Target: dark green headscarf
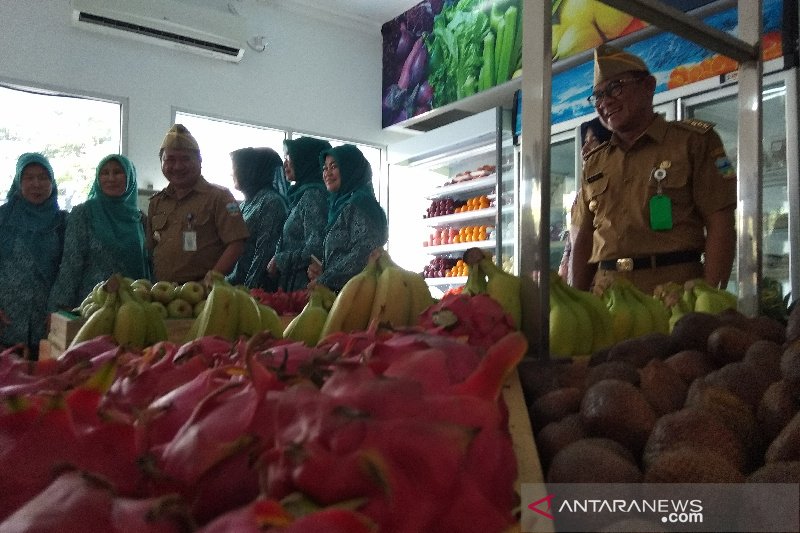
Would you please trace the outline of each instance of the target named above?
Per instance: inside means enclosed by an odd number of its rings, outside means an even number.
[[[285,181],[281,157],[276,151],[270,148],[255,148],[249,147],[236,150],[230,153],[233,165],[236,170],[239,187],[245,197],[245,205],[251,202],[259,192],[268,189],[276,191],[285,200],[280,189],[276,187],[281,181]]]
[[[102,159],[97,166],[95,179],[86,202],[89,212],[92,229],[97,238],[117,256],[121,259],[130,270],[129,276],[137,278],[147,277],[148,268],[144,247],[144,234],[137,202],[138,191],[135,167],[131,161],[124,156],[116,154],[110,154]],[[107,196],[102,190],[100,182],[100,172],[104,165],[112,159],[120,163],[127,177],[125,193],[118,197]]]
[[[325,191],[321,168],[319,164],[319,156],[322,151],[331,148],[330,142],[310,137],[301,137],[297,139],[284,141],[284,149],[291,159],[294,170],[295,182],[289,187],[288,196],[290,206],[294,207],[308,188],[317,188]]]
[[[319,158],[320,168],[324,165],[326,156],[332,156],[339,168],[341,183],[339,190],[334,193],[329,193],[328,202],[329,207],[328,222],[328,228],[332,225],[346,206],[351,203],[358,205],[376,226],[386,228],[387,222],[385,214],[374,194],[372,183],[372,173],[371,166],[362,153],[354,144],[344,144],[321,152]]]
[[[5,216],[0,222],[3,236],[0,240],[0,249],[4,257],[10,257],[16,241],[22,238],[34,257],[42,260],[43,273],[47,279],[53,279],[57,262],[51,261],[55,254],[60,255],[60,248],[56,250],[53,246],[61,247],[63,243],[47,238],[31,238],[37,234],[48,236],[53,235],[57,226],[63,219],[57,202],[58,192],[53,170],[49,160],[41,153],[24,153],[18,158],[14,179],[7,195],[7,203],[4,210]],[[38,205],[33,204],[24,198],[21,191],[21,177],[24,169],[31,164],[38,164],[45,168],[50,177],[52,189],[50,196],[42,203]]]

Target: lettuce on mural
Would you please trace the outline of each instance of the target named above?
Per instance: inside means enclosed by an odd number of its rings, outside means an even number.
[[[384,127],[391,125],[505,82],[518,73],[521,66],[521,0],[426,0],[383,26],[383,91],[382,114]]]

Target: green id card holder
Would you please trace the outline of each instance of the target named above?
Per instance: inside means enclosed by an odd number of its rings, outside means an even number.
[[[651,229],[655,231],[663,231],[672,229],[673,225],[671,198],[662,194],[656,194],[649,200],[650,222]]]

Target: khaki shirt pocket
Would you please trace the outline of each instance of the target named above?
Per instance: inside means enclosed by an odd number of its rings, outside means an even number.
[[[607,195],[609,184],[609,177],[602,173],[601,174],[587,178],[584,188],[585,199],[588,205],[588,211],[592,214],[594,227],[597,228],[605,217],[607,211],[611,206],[608,204],[613,201]]]

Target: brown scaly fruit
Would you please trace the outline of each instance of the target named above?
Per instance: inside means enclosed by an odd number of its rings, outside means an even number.
[[[617,442],[607,439],[588,438],[576,441],[564,447],[553,458],[547,473],[547,483],[635,483],[641,481],[641,472],[627,449],[616,450],[614,445],[621,447]],[[590,469],[586,467],[592,465]]]

